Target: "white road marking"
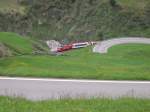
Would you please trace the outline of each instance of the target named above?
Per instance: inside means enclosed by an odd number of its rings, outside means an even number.
[[[71,79],[60,79],[46,78],[31,78],[17,77],[0,77],[0,80],[10,80],[25,81],[35,81],[50,82],[48,81],[55,82],[70,82],[85,83],[119,83],[134,84],[150,84],[150,81],[122,81],[124,80],[120,81],[122,80],[117,81],[111,80],[85,80]]]

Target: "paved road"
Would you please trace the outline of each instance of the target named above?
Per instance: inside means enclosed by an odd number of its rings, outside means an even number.
[[[127,96],[143,98],[150,98],[150,81],[145,82],[141,81],[107,81],[87,80],[72,80],[52,79],[39,79],[19,78],[15,78],[1,77],[0,80],[0,95],[9,96],[19,96],[24,97],[31,100],[35,100],[54,99],[64,98],[68,97],[77,98],[84,97],[82,98],[99,97],[110,97],[114,98],[122,96]]]
[[[137,38],[133,37],[135,38],[131,37],[126,37],[128,38],[122,38],[112,39],[100,42],[93,48],[93,52],[102,53],[107,53],[109,48],[115,45],[123,44],[132,43],[148,44],[150,44],[150,39],[148,38],[141,38],[135,37]]]

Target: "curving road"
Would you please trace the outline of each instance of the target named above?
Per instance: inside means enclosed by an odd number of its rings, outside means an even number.
[[[96,45],[95,46],[93,49],[93,52],[98,53],[107,53],[109,48],[116,45],[123,44],[133,43],[146,44],[150,44],[150,39],[148,38],[133,37],[128,37],[126,38],[120,38],[112,39],[100,42]]]
[[[14,78],[4,77],[0,77],[0,95],[9,96],[19,96],[24,97],[31,100],[38,100],[51,99],[70,98],[68,97],[75,98],[81,98],[100,97],[115,98],[125,96],[135,97],[142,98],[150,98],[150,81],[109,81],[89,80],[75,80],[55,79],[51,79],[31,78]]]

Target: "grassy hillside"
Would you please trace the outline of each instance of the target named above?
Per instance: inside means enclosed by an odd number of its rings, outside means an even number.
[[[14,13],[13,15],[7,14],[1,14],[3,15],[0,19],[1,22],[0,27],[0,31],[5,31],[16,32],[22,34],[30,35],[30,36],[42,39],[53,39],[70,41],[89,40],[100,40],[114,37],[127,36],[142,36],[149,37],[150,33],[150,21],[149,17],[150,13],[150,1],[146,0],[116,0],[117,4],[116,6],[112,6],[108,0],[80,0],[82,1],[76,0],[52,0],[54,1],[48,0],[31,0],[33,1],[21,0],[26,2],[18,5],[21,7],[26,7],[25,13],[22,17],[21,14],[18,18],[18,14]],[[3,1],[0,1],[0,4],[7,7]],[[17,4],[12,2],[11,4]],[[5,1],[9,3],[8,0]]]
[[[17,53],[24,53],[22,54],[26,53],[24,54],[28,53],[32,53],[33,49],[31,41],[27,38],[24,38],[18,35],[13,33],[1,32],[0,35],[0,42],[4,44],[6,47],[11,48],[9,49]]]
[[[136,44],[132,45],[130,44],[126,44],[128,45],[123,45],[115,46],[110,49],[108,54],[96,54],[92,53],[92,47],[88,48],[70,51],[71,52],[67,52],[62,56],[29,56],[21,56],[5,58],[0,59],[0,74],[4,76],[21,76],[26,77],[24,76],[33,77],[43,77],[64,78],[76,78],[80,79],[84,78],[89,79],[102,79],[113,80],[111,79],[118,80],[150,80],[150,74],[149,76],[150,70],[149,66],[150,64],[150,51],[149,53],[150,46],[148,45],[142,45]]]
[[[73,100],[69,99],[49,101],[39,101],[35,102],[29,101],[22,99],[4,97],[0,97],[0,107],[1,105],[0,111],[3,112],[43,112],[102,112],[100,111],[105,112],[149,112],[150,110],[150,100],[148,99],[142,99],[126,98],[114,99],[116,100],[108,99],[93,99],[87,100],[83,99]]]
[[[13,55],[14,53],[14,55],[17,54],[32,54],[34,51],[39,50],[45,51],[48,49],[45,47],[40,43],[32,39],[27,37],[23,37],[17,34],[13,33],[4,32],[0,32],[0,43],[1,43],[11,51]]]

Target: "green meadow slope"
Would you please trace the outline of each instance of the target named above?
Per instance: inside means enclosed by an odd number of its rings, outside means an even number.
[[[6,33],[1,33],[0,42],[4,43],[10,50],[22,52],[21,54],[25,54],[20,56],[19,55],[11,57],[0,58],[0,75],[5,76],[16,76],[27,77],[25,76],[32,77],[44,77],[63,78],[92,79],[126,80],[150,80],[150,74],[149,76],[150,70],[150,53],[149,51],[150,47],[149,45],[137,44],[128,44],[115,46],[109,49],[109,53],[107,54],[96,54],[92,53],[92,47],[85,48],[66,52],[61,56],[39,55],[31,55],[32,49],[33,51],[31,42],[27,39],[20,37],[17,35],[13,34],[13,36],[10,36]],[[4,39],[4,36],[1,35],[5,35]]]
[[[0,43],[7,48],[7,49],[10,53],[8,54],[13,55],[22,54],[20,55],[27,54],[33,54],[34,51],[40,50],[44,51],[45,49],[45,52],[47,48],[44,46],[42,46],[42,44],[32,39],[27,37],[23,37],[17,34],[13,33],[4,32],[0,32]],[[1,46],[1,51],[5,52],[5,49],[4,51],[2,47]]]
[[[24,38],[18,35],[13,33],[1,32],[0,35],[0,42],[4,44],[9,49],[13,52],[25,54],[24,53],[26,54],[27,53],[32,53],[33,48],[32,47],[31,41],[27,38]]]

